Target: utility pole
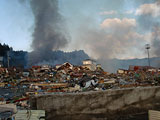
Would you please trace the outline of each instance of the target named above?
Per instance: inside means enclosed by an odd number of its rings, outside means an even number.
[[[9,51],[7,51],[7,63],[8,69],[10,66],[10,60]]]
[[[147,44],[145,46],[146,51],[147,49],[148,57],[148,64],[150,67],[150,56],[149,52],[150,46],[151,45]]]

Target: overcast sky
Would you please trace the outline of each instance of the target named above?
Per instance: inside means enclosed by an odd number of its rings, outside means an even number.
[[[141,58],[146,56],[145,49],[144,45],[148,43],[152,44],[152,35],[153,33],[152,28],[145,19],[141,19],[141,16],[146,15],[153,20],[159,24],[160,10],[160,4],[155,0],[59,0],[59,11],[63,18],[65,22],[67,30],[67,34],[70,36],[70,40],[67,46],[61,50],[68,51],[79,50],[81,49],[86,51],[91,57],[96,58],[128,58]],[[32,34],[34,27],[34,19],[30,5],[28,0],[24,3],[25,0],[12,0],[0,0],[0,42],[9,44],[11,46],[16,50],[21,50],[32,51],[31,44],[32,38]]]

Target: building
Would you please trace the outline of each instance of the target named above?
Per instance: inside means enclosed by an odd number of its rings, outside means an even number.
[[[149,71],[147,70],[152,71],[156,71],[156,68],[149,66],[138,66],[130,65],[129,67],[129,71]]]
[[[117,72],[117,74],[128,74],[128,70],[122,69],[118,69]]]
[[[92,64],[96,65],[96,61],[89,59],[87,59],[83,61],[83,65]]]
[[[41,70],[46,70],[47,71],[52,67],[50,66],[46,64],[47,65],[41,65]]]
[[[66,68],[73,69],[73,65],[68,62],[63,63],[62,65],[58,66],[55,67],[59,69],[57,70],[62,70]]]
[[[96,62],[96,61],[89,59],[83,61],[83,66],[81,67],[86,68],[87,68],[92,71],[95,71],[97,69]]]

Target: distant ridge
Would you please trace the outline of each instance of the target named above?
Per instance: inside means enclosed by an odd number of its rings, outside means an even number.
[[[149,59],[145,58],[140,59],[136,58],[134,59],[124,59],[126,60],[117,59],[101,60],[96,60],[100,63],[101,63],[104,69],[109,72],[116,72],[116,70],[120,68],[124,69],[128,69],[129,65],[135,65],[144,66],[148,66],[148,60]],[[152,57],[154,58],[150,58],[151,66],[156,67],[160,68],[158,67],[160,67],[160,57]]]

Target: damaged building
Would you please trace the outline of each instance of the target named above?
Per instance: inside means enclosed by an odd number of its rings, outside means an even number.
[[[95,60],[89,59],[87,59],[83,61],[83,66],[81,67],[86,68],[87,68],[92,71],[95,71],[97,68],[97,64]],[[98,65],[98,67],[99,67],[99,66]]]

